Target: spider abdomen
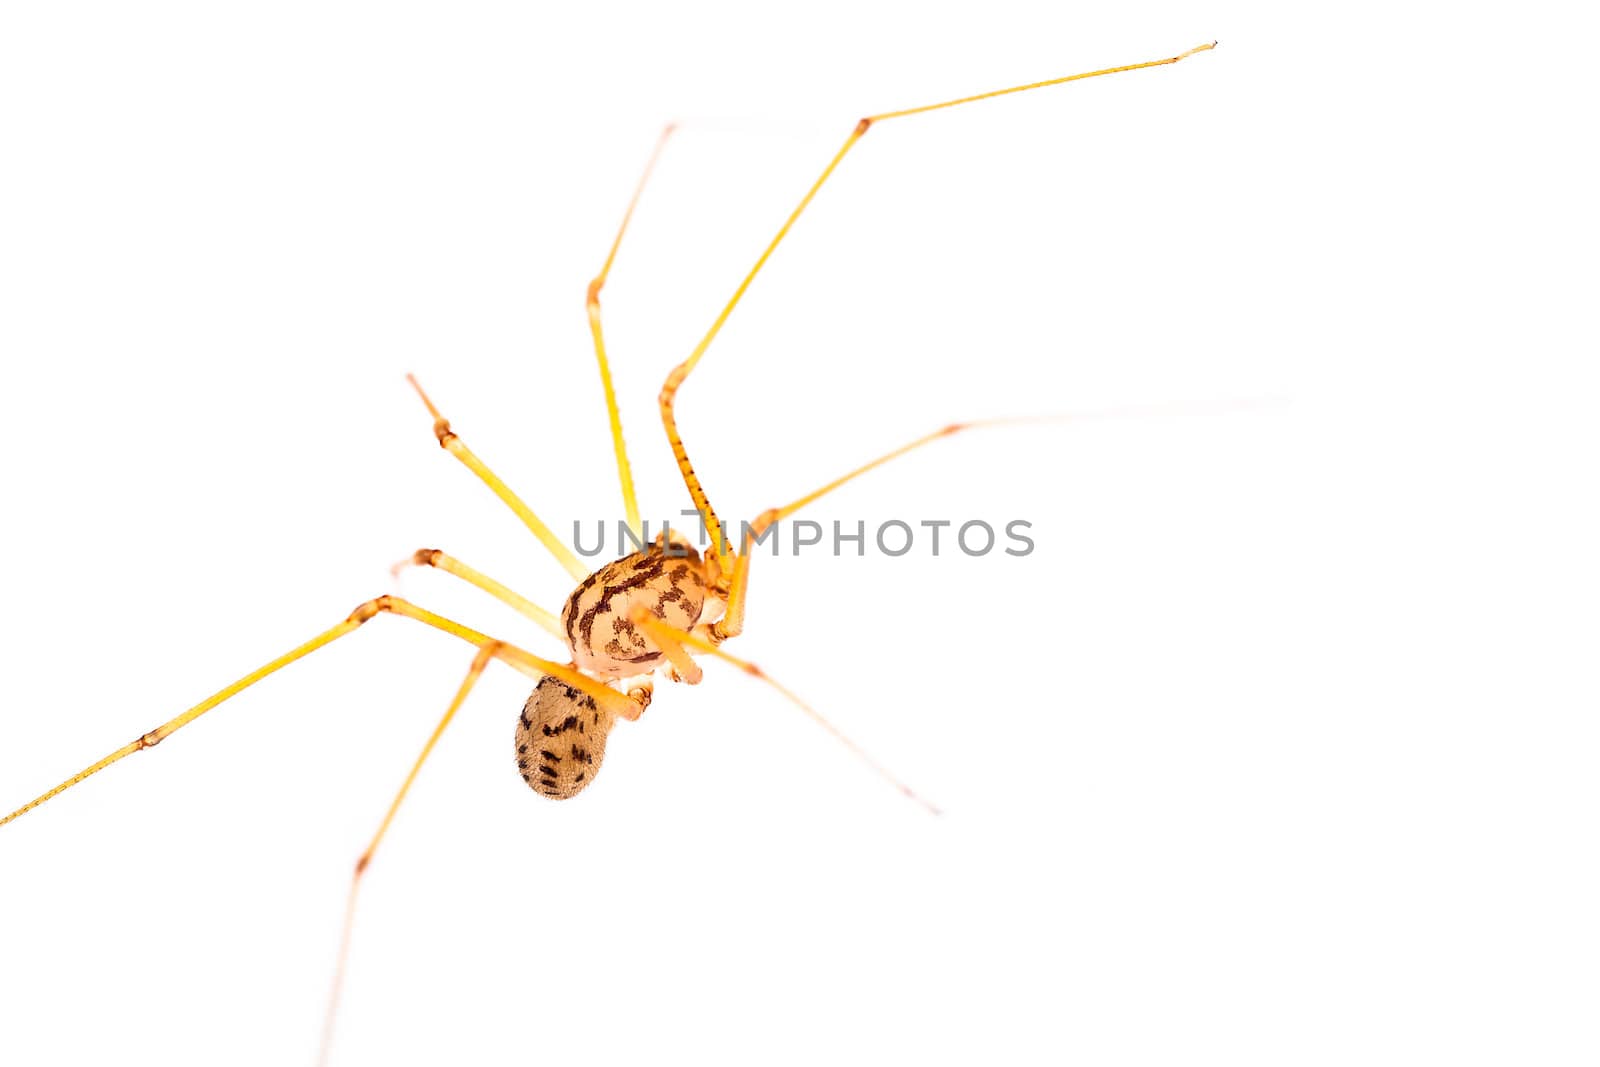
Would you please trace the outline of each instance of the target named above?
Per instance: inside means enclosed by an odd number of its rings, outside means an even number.
[[[665,661],[661,650],[629,620],[631,611],[641,606],[676,630],[690,631],[699,620],[707,595],[700,560],[690,547],[674,544],[671,555],[655,547],[620,558],[590,575],[570,596],[562,612],[562,621],[576,666],[601,678],[614,679],[650,673]]]
[[[607,737],[616,718],[592,697],[552,676],[541,678],[526,703],[516,729],[516,745],[519,770],[527,783],[542,795],[556,799],[571,798],[587,786],[598,773],[605,751]]]

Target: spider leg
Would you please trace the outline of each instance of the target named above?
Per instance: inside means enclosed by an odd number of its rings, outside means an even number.
[[[495,580],[440,550],[423,548],[418,550],[410,557],[395,564],[390,571],[397,578],[402,570],[409,566],[427,566],[444,571],[464,580],[503,602],[535,622],[565,644],[568,638],[555,615]]]
[[[603,388],[627,521],[637,540],[643,541],[642,525],[605,346],[601,322],[600,295],[634,211],[660,155],[676,126],[669,124],[663,129],[636,187],[602,268],[588,286],[586,306]]]
[[[441,446],[481,479],[522,521],[576,581],[582,581],[591,572],[565,544],[559,540],[528,506],[461,441],[413,375],[408,374],[407,378],[434,419],[434,432]]]
[[[356,863],[347,899],[331,991],[326,1009],[318,1059],[318,1064],[326,1064],[331,1050],[336,1020],[350,949],[359,890],[364,875],[378,847],[423,765],[488,664],[499,653],[500,642],[491,640],[480,647],[449,706],[428,739],[392,801],[375,833]]]
[[[1246,410],[1276,404],[1275,398],[1255,398],[1208,405],[1153,405],[1081,410],[1050,415],[1005,417],[953,423],[916,439],[876,458],[783,507],[769,509],[744,525],[739,554],[736,559],[724,615],[709,627],[709,637],[717,643],[742,633],[748,592],[751,546],[774,524],[857,477],[923,446],[966,430],[1008,426],[1043,425]]]
[[[711,344],[763,266],[847,154],[875,123],[1031,90],[1116,73],[1172,64],[1196,53],[1214,48],[1214,41],[1171,57],[1066,76],[918,107],[882,113],[861,119],[780,227],[689,357],[669,372],[658,398],[663,424],[680,473],[702,519],[721,573],[727,574],[730,569],[730,553],[721,526],[694,471],[677,426],[674,407],[677,392]]]
[[[739,554],[736,559],[725,613],[711,628],[711,636],[719,642],[738,635],[743,628],[751,556],[750,545],[776,522],[861,475],[922,446],[966,429],[1008,420],[990,420],[985,422],[955,423],[916,439],[859,467],[785,506],[764,511],[752,522],[745,524]]]
[[[687,649],[693,648],[729,663],[774,689],[845,746],[882,778],[904,795],[935,815],[941,814],[940,809],[910,788],[857,743],[835,726],[819,712],[752,662],[731,655],[721,650],[710,636],[682,631],[668,625],[640,605],[630,614],[634,624],[644,630],[677,667],[680,658],[689,660]]]
[[[361,604],[345,620],[231,684],[163,724],[133,740],[1,819],[1,827],[127,756],[152,747],[222,703],[271,674],[350,633],[381,613],[391,613],[419,621],[480,647],[492,646],[494,656],[534,679],[550,674],[591,696],[614,713],[635,720],[643,710],[639,704],[611,688],[584,675],[569,666],[538,657],[515,646],[490,637],[396,597],[382,596]]]

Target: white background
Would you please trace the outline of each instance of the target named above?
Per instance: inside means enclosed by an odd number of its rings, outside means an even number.
[[[654,393],[859,115],[1223,42],[1185,63],[880,125],[844,163],[682,393],[681,427],[723,515],[753,515],[925,430],[965,417],[1177,404],[1202,413],[977,433],[927,448],[816,506],[818,520],[1030,519],[1034,555],[760,558],[743,653],[795,688],[949,812],[936,820],[903,801],[770,691],[714,662],[699,689],[664,686],[642,723],[618,727],[600,783],[558,807],[519,781],[510,744],[526,681],[492,670],[425,770],[366,881],[337,1063],[1580,1063],[1596,1059],[1596,607],[1593,83],[1582,30],[1555,13],[1360,5],[1324,15],[1272,4],[656,5],[8,5],[0,19],[1,552],[0,810],[17,805],[391,587],[386,566],[420,546],[441,546],[556,609],[571,583],[512,517],[438,448],[402,374],[418,372],[468,442],[558,528],[616,510],[616,484],[581,303],[660,123],[683,119],[605,293],[615,370],[647,514],[687,507],[654,414]],[[0,1059],[12,1063],[304,1063],[313,1055],[350,867],[470,659],[464,645],[386,617],[0,831]],[[405,578],[407,596],[553,655],[552,640],[473,591],[427,572]],[[1267,397],[1288,402],[1230,413],[1218,402]]]

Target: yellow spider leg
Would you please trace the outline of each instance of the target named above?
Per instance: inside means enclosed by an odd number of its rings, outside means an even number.
[[[669,124],[663,130],[636,187],[602,268],[589,285],[587,295],[587,312],[605,397],[627,521],[637,540],[643,541],[642,523],[624,440],[618,408],[603,337],[599,297],[637,204],[661,153],[675,127]]]
[[[652,636],[658,638],[656,643],[676,672],[679,680],[692,685],[699,684],[703,676],[701,668],[691,657],[678,636],[680,632],[664,623],[640,605],[633,609],[629,616],[636,625],[642,627]]]
[[[413,375],[407,374],[407,381],[411,384],[434,419],[434,431],[442,447],[454,456],[476,475],[512,510],[556,558],[576,581],[581,581],[591,573],[567,546],[561,542],[521,499],[473,453],[465,446],[451,429],[449,421],[443,417]]]
[[[348,960],[358,895],[361,880],[377,849],[423,765],[488,664],[498,654],[500,642],[490,641],[480,647],[456,694],[402,783],[371,840],[357,861],[347,899],[333,981],[324,1021],[318,1063],[326,1064],[331,1049],[335,1023]]]
[[[1035,425],[1191,414],[1240,410],[1270,406],[1279,402],[1276,398],[1264,397],[1206,405],[1184,404],[1133,406],[1087,410],[1049,415],[1005,417],[955,423],[916,439],[861,466],[787,505],[767,510],[746,526],[731,582],[727,604],[723,617],[710,626],[710,639],[719,642],[742,633],[748,588],[750,559],[749,545],[774,523],[791,515],[810,503],[859,476],[924,445],[965,430],[1001,426]]]
[[[429,566],[460,578],[488,593],[532,620],[563,642],[568,639],[555,615],[495,580],[439,550],[423,548],[417,551],[413,556],[394,565],[390,572],[396,576],[408,565]]]
[[[748,547],[774,523],[791,515],[810,503],[859,476],[922,446],[965,430],[1001,426],[1035,425],[1202,413],[1208,411],[1244,410],[1275,404],[1275,398],[1258,398],[1208,405],[1152,405],[1088,410],[1050,415],[995,418],[955,423],[918,438],[859,467],[781,508],[768,509],[745,527],[730,584],[727,605],[722,617],[710,627],[709,638],[718,642],[734,637],[742,632],[747,599],[751,554]]]
[[[725,615],[712,626],[712,636],[719,641],[739,635],[743,627],[751,555],[749,547],[751,541],[759,537],[774,523],[792,514],[808,504],[859,476],[924,445],[967,429],[988,425],[1029,421],[1025,419],[996,419],[952,424],[916,439],[857,468],[783,507],[768,509],[746,526],[730,587]]]
[[[914,791],[890,772],[864,749],[841,731],[811,706],[767,674],[755,664],[724,652],[712,640],[676,629],[663,622],[641,606],[634,609],[630,616],[635,625],[643,629],[676,666],[679,657],[687,659],[686,645],[725,661],[772,687],[845,746],[882,778],[904,795],[935,815],[941,814],[940,809]]]
[[[380,613],[391,613],[420,621],[480,647],[494,645],[494,656],[534,679],[550,674],[579,689],[624,718],[637,719],[643,707],[617,691],[586,676],[571,667],[543,659],[507,643],[499,641],[393,596],[382,596],[362,604],[344,621],[247,675],[170,720],[96,762],[0,820],[0,827],[125,757],[153,746],[225,701],[278,670],[348,634]]]
[[[1172,57],[1092,71],[959,98],[939,103],[884,113],[870,117],[865,121],[872,122],[948,108],[968,103],[1104,75],[1173,64],[1198,53],[1214,49],[1218,42],[1212,41],[1194,47]]]
[[[663,423],[676,461],[688,490],[704,521],[707,533],[722,573],[729,572],[728,548],[723,539],[721,526],[693,469],[677,427],[674,410],[676,393],[717,335],[761,269],[841,161],[874,123],[1021,92],[1099,76],[1176,63],[1189,56],[1215,47],[1215,42],[1209,42],[1172,57],[1071,75],[913,108],[883,113],[862,118],[781,226],[689,357],[669,372],[658,398]]]

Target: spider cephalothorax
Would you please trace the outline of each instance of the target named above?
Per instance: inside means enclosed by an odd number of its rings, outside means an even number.
[[[573,666],[598,678],[610,680],[651,673],[663,665],[666,657],[660,648],[630,620],[640,607],[675,630],[689,632],[706,619],[707,610],[720,611],[720,601],[708,590],[704,565],[696,549],[682,540],[658,537],[649,547],[609,563],[587,577],[568,598],[561,614],[561,624],[573,656]]]

